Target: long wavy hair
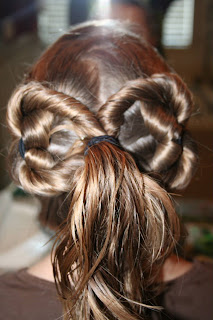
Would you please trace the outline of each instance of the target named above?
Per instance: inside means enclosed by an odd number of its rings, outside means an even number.
[[[43,205],[41,219],[53,227],[60,225],[57,230],[57,238],[52,257],[54,275],[57,289],[64,307],[64,319],[96,319],[100,320],[113,319],[125,320],[146,319],[148,308],[156,308],[154,299],[159,293],[159,272],[164,261],[172,253],[179,238],[179,221],[166,189],[182,189],[188,184],[193,174],[197,160],[194,144],[187,131],[187,122],[193,110],[192,96],[183,81],[172,71],[154,49],[141,38],[133,27],[114,21],[103,21],[79,25],[63,36],[44,53],[12,95],[8,105],[7,117],[8,125],[13,137],[9,158],[11,175],[15,182],[28,192],[39,196]],[[118,139],[119,146],[103,141],[90,147],[85,154],[85,149],[90,139],[102,135],[110,135]],[[23,159],[17,149],[21,138],[24,144],[25,154]]]

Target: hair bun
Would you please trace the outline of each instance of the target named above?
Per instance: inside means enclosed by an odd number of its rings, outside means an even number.
[[[195,154],[195,145],[186,131],[186,124],[193,110],[193,103],[191,94],[184,83],[176,74],[168,73],[164,74],[155,74],[147,78],[140,78],[129,82],[115,94],[109,98],[99,111],[99,117],[102,124],[107,133],[118,137],[121,144],[125,149],[133,154],[136,159],[141,170],[154,174],[160,174],[163,182],[168,188],[175,189],[182,189],[188,184],[194,171],[195,165],[197,161]]]

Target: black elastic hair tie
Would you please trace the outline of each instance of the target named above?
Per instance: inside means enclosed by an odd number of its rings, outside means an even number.
[[[90,139],[85,149],[84,155],[87,155],[88,153],[88,149],[94,145],[104,141],[108,142],[120,148],[121,147],[117,139],[112,136],[106,135],[102,135],[104,136],[97,136]]]
[[[19,152],[22,158],[24,159],[25,157],[25,148],[24,143],[22,137],[19,141]]]
[[[180,136],[176,139],[172,139],[173,142],[181,146],[182,146],[183,139],[182,136]]]

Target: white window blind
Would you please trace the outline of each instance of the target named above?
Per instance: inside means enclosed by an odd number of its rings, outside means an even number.
[[[163,25],[162,40],[163,45],[167,47],[180,48],[186,48],[192,44],[193,36],[194,14],[194,0],[177,0],[172,3],[168,9],[164,19]]]
[[[38,35],[42,42],[48,45],[55,41],[60,35],[66,32],[69,27],[69,12],[70,0],[41,0],[41,9],[38,15]]]

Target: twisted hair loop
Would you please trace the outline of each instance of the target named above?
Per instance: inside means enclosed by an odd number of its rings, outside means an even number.
[[[139,102],[137,109],[137,116],[139,116],[145,127],[146,133],[138,134],[136,139],[131,142],[131,145],[127,145],[126,149],[134,154],[137,154],[139,163],[144,171],[161,173],[163,181],[167,187],[180,189],[186,186],[194,168],[191,164],[196,162],[196,158],[194,155],[193,144],[186,131],[185,124],[192,112],[193,108],[193,103],[191,94],[180,78],[176,74],[167,73],[165,74],[155,74],[145,79],[141,78],[130,81],[116,93],[110,97],[107,101],[100,109],[98,114],[100,122],[108,134],[118,137],[122,145],[126,145],[125,136],[133,136],[133,126],[130,121],[126,119],[125,115],[134,104]],[[147,144],[153,153],[146,159],[146,154]],[[122,139],[122,126],[127,132]],[[183,161],[185,165],[181,165]]]
[[[71,172],[76,169],[76,165],[83,161],[83,155],[84,143],[79,138],[85,137],[88,139],[94,136],[105,134],[98,121],[92,113],[86,106],[76,99],[65,94],[44,86],[37,82],[33,81],[18,87],[9,101],[7,117],[9,127],[13,135],[17,138],[13,147],[18,143],[18,139],[22,138],[24,142],[26,152],[24,160],[20,159],[20,166],[17,181],[29,192],[43,194],[53,194],[70,190],[70,180]],[[62,153],[58,150],[58,155],[53,147],[54,137],[68,134],[71,141],[67,141],[69,148],[63,148],[67,151]],[[66,165],[71,170],[65,170]],[[53,148],[54,152],[50,152]]]

